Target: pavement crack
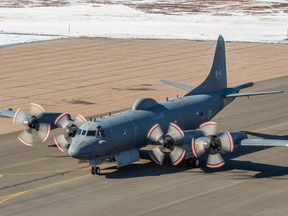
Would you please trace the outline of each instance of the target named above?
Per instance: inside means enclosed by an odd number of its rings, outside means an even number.
[[[39,178],[38,178],[31,180],[15,184],[6,186],[0,188],[0,190],[5,190],[3,189],[11,188],[26,184],[42,180],[50,178],[57,176],[64,176],[65,173],[71,172],[79,170],[80,169],[73,169],[74,170],[69,170],[61,172],[51,175],[46,176]],[[85,166],[87,167],[81,167],[80,170],[81,169],[89,167],[90,166]]]

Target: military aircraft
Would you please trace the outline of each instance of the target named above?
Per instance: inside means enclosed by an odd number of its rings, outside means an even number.
[[[280,140],[248,139],[245,132],[216,132],[217,123],[210,120],[237,97],[261,95],[266,94],[282,93],[284,91],[255,92],[251,93],[238,93],[241,89],[253,86],[253,83],[247,83],[227,88],[225,49],[225,43],[223,37],[219,36],[217,43],[211,70],[204,82],[196,88],[189,86],[165,80],[161,80],[168,84],[187,90],[187,95],[171,99],[166,98],[166,101],[158,102],[151,98],[139,98],[130,110],[87,121],[82,115],[78,116],[74,122],[68,113],[45,113],[44,109],[38,104],[31,104],[31,112],[34,114],[22,113],[19,109],[15,112],[10,108],[0,111],[1,115],[12,117],[14,123],[19,122],[28,126],[28,130],[21,133],[18,138],[23,143],[32,146],[31,130],[35,129],[39,134],[42,141],[47,140],[50,130],[56,128],[62,128],[66,131],[66,135],[62,134],[54,138],[55,145],[63,152],[67,149],[71,157],[82,160],[89,160],[92,174],[100,174],[99,164],[106,159],[115,158],[118,168],[140,160],[138,149],[150,144],[157,145],[149,153],[153,161],[159,165],[163,164],[165,154],[162,150],[170,150],[170,157],[173,165],[178,165],[185,159],[188,166],[198,167],[200,163],[199,158],[206,150],[210,150],[207,162],[207,168],[221,168],[225,163],[220,153],[225,151],[232,152],[236,146],[288,146],[288,141]]]

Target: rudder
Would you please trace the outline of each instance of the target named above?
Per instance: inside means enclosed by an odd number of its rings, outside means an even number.
[[[184,96],[186,96],[204,93],[212,92],[221,91],[227,88],[226,66],[225,47],[225,43],[223,37],[220,35],[218,38],[212,66],[210,72],[204,81],[197,87]]]

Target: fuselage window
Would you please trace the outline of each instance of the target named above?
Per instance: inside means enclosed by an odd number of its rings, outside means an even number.
[[[95,137],[96,133],[96,130],[92,130],[94,131],[89,131],[87,132],[87,136],[91,137]]]
[[[103,130],[98,130],[97,133],[96,137],[98,138],[103,137],[105,137],[105,134]]]
[[[82,130],[80,129],[79,128],[76,134],[77,135],[81,135]]]
[[[85,136],[86,132],[86,130],[83,130],[81,134],[83,136]]]

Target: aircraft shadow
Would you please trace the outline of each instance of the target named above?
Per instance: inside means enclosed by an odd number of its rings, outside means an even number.
[[[288,135],[282,135],[284,136],[278,135],[273,135],[260,133],[254,132],[242,131],[240,132],[244,132],[248,134],[249,135],[265,139],[269,139],[284,140],[288,140]]]
[[[225,165],[218,169],[210,169],[206,167],[206,161],[209,153],[206,153],[200,157],[200,168],[192,168],[186,166],[185,162],[183,162],[177,166],[173,166],[170,160],[169,156],[170,155],[166,153],[164,162],[162,166],[157,165],[153,161],[143,164],[134,164],[120,168],[113,167],[107,169],[117,169],[116,171],[109,173],[104,173],[100,175],[106,175],[106,178],[116,179],[135,178],[139,177],[156,176],[161,176],[161,175],[177,173],[188,171],[192,169],[199,170],[190,174],[195,175],[199,175],[204,173],[211,174],[221,172],[230,172],[234,170],[240,174],[242,170],[244,175],[232,175],[228,178],[246,179],[255,178],[270,178],[284,176],[288,174],[288,167],[265,164],[257,163],[249,161],[242,161],[232,159],[243,155],[267,149],[272,147],[243,147],[235,149],[234,153],[230,153],[222,155],[225,161]],[[140,150],[140,157],[144,159],[150,159],[149,155],[147,150]],[[251,171],[258,172],[254,175],[246,174],[246,171]],[[279,179],[280,180],[287,179],[288,177]]]

